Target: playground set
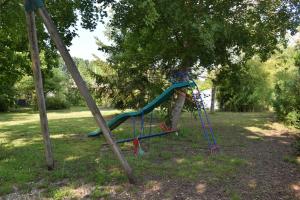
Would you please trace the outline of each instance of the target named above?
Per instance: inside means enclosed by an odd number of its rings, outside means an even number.
[[[127,118],[133,118],[141,116],[144,120],[144,115],[152,111],[171,96],[174,92],[184,88],[196,88],[192,93],[192,97],[196,105],[198,114],[205,137],[208,141],[210,150],[213,151],[218,149],[211,125],[204,107],[200,92],[194,81],[174,82],[168,89],[139,111],[126,113],[119,115],[107,123],[104,119],[98,107],[90,94],[86,84],[80,74],[76,65],[64,43],[50,15],[45,7],[43,0],[25,0],[24,3],[26,18],[30,51],[32,63],[32,67],[39,111],[41,128],[45,147],[45,155],[48,169],[51,170],[54,168],[54,162],[48,124],[42,78],[41,67],[35,18],[36,12],[40,16],[50,36],[57,48],[65,63],[67,68],[75,82],[81,94],[84,98],[97,124],[100,129],[88,134],[91,136],[95,136],[101,133],[105,138],[107,142],[118,159],[128,178],[130,183],[136,183],[133,171],[129,164],[122,154],[120,149],[116,143],[120,143],[130,141],[134,141],[135,149],[135,153],[142,152],[140,145],[139,140],[168,134],[177,130],[169,130],[166,126],[162,126],[163,132],[160,133],[144,135],[143,120],[142,121],[142,130],[138,136],[136,135],[136,131],[133,131],[133,137],[116,142],[113,140],[111,131],[124,122]],[[202,109],[204,112],[205,117],[202,116]],[[135,130],[135,123],[132,124]]]
[[[173,80],[181,80],[177,77],[188,77],[188,73],[177,72],[172,79],[172,85],[169,87],[162,93],[144,107],[136,112],[126,112],[118,115],[112,119],[107,122],[107,126],[109,127],[111,131],[115,129],[127,120],[131,118],[133,132],[131,137],[122,139],[115,141],[118,143],[123,143],[133,141],[135,155],[140,155],[144,154],[140,144],[140,140],[152,138],[174,133],[178,131],[168,127],[165,123],[160,123],[161,132],[157,133],[152,133],[153,112],[155,108],[159,107],[162,103],[166,101],[175,93],[178,95],[184,95],[186,99],[193,102],[197,111],[198,116],[200,124],[202,128],[203,134],[208,143],[208,148],[211,154],[218,151],[219,147],[218,147],[210,121],[206,111],[202,96],[199,89],[194,80],[190,79],[187,81],[180,81],[178,82]],[[150,112],[150,119],[149,132],[145,134],[145,116]],[[101,135],[102,133],[101,129],[96,129],[98,130],[93,131],[88,134],[89,137],[95,137]],[[140,118],[140,129],[136,129],[136,118]],[[181,90],[186,88],[190,91],[192,95],[189,94],[183,90]]]

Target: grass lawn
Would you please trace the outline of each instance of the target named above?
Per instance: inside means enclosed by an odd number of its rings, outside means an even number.
[[[0,197],[13,198],[17,197],[61,199],[66,198],[83,199],[177,199],[199,199],[198,196],[207,199],[263,199],[271,199],[279,196],[273,191],[275,186],[281,189],[282,199],[300,198],[300,185],[299,166],[291,148],[292,136],[298,131],[289,129],[281,124],[273,122],[273,113],[216,113],[210,116],[221,150],[220,154],[209,156],[207,152],[207,144],[202,134],[199,122],[191,118],[190,114],[184,112],[180,125],[179,135],[171,135],[142,141],[142,146],[146,153],[143,157],[133,157],[132,143],[127,143],[120,146],[133,169],[139,185],[134,186],[127,183],[127,179],[110,149],[105,143],[104,138],[87,138],[85,134],[96,129],[96,125],[89,111],[85,108],[76,107],[69,110],[57,111],[49,111],[48,116],[55,161],[55,170],[47,171],[45,165],[43,142],[40,131],[38,114],[30,111],[0,114]],[[116,138],[123,138],[132,133],[131,122],[128,121],[114,131]],[[103,115],[108,118],[120,111],[114,110],[102,110]]]

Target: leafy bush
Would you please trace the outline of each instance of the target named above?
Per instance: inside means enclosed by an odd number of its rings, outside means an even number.
[[[275,97],[273,105],[277,115],[279,119],[284,121],[288,124],[300,128],[300,71],[296,67],[292,66],[281,71],[277,75],[277,82],[275,88]]]
[[[14,104],[15,92],[13,89],[12,85],[8,84],[10,83],[5,82],[1,82],[1,78],[0,81],[0,112],[5,112],[9,110]],[[7,85],[5,84],[7,83]]]
[[[8,111],[10,107],[12,104],[11,99],[9,98],[5,95],[0,95],[0,112],[4,112]]]
[[[84,106],[86,105],[84,100],[82,96],[77,88],[68,88],[68,93],[67,91],[66,96],[71,105],[76,106]]]
[[[271,103],[271,96],[272,92],[267,73],[263,68],[261,62],[257,59],[253,59],[244,64],[233,64],[230,66],[223,67],[221,71],[217,75],[216,83],[218,91],[217,96],[221,111],[247,112],[252,111],[260,111],[268,109]]]
[[[46,100],[46,105],[47,109],[52,110],[66,109],[70,108],[70,104],[69,103],[65,98],[66,97],[58,96],[54,96],[52,97],[47,97]]]
[[[289,113],[288,113],[285,119],[287,123],[297,128],[300,128],[300,111],[293,111]]]

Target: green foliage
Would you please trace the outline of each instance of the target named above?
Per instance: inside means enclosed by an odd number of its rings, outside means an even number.
[[[68,87],[68,91],[66,95],[66,98],[71,105],[76,106],[84,106],[86,105],[85,102],[78,89],[74,87]]]
[[[289,112],[285,118],[285,119],[287,123],[292,125],[296,127],[296,128],[300,128],[300,111],[299,110],[295,111]]]
[[[97,94],[97,88],[95,84],[95,79],[93,75],[92,76],[92,72],[97,71],[97,67],[95,66],[93,62],[79,58],[73,58],[79,70],[81,75],[84,79],[87,85],[92,96],[96,96]],[[68,84],[66,86],[67,90],[66,95],[68,100],[72,105],[77,106],[81,106],[86,105],[86,104],[84,100],[76,86],[76,85],[71,76],[67,73],[64,75],[66,75],[68,80]],[[103,98],[99,98],[101,102],[102,102]]]
[[[32,96],[35,90],[34,81],[33,83],[33,78],[32,76],[24,75],[21,80],[18,81],[15,85],[15,89],[17,93],[18,93],[17,98],[25,98],[30,103],[32,100]]]
[[[275,54],[272,58],[272,64],[276,65],[277,69],[274,74],[274,100],[273,105],[277,115],[279,119],[284,121],[288,124],[300,128],[300,79],[299,56],[299,46],[294,48],[289,48]]]
[[[8,109],[14,105],[14,100],[15,92],[13,88],[13,82],[16,80],[9,80],[4,77],[0,75],[0,112],[4,112],[10,110]]]
[[[255,53],[259,53],[264,57],[276,48],[277,40],[285,37],[286,29],[295,30],[297,25],[296,23],[299,18],[297,9],[300,5],[290,0],[288,5],[286,1],[266,2],[260,2],[256,4],[246,1],[214,1],[204,2],[172,0],[164,1],[149,0],[145,1],[129,0],[115,1],[113,5],[114,15],[110,25],[111,26],[110,33],[112,38],[115,43],[110,47],[104,47],[102,48],[111,54],[111,60],[121,65],[121,61],[131,65],[148,65],[148,67],[152,67],[156,66],[168,71],[193,67],[197,69],[201,66],[209,67],[213,65],[224,64],[228,63],[229,59],[233,54],[240,55],[240,52],[244,52],[246,58],[252,57]],[[278,15],[273,15],[275,11]]]
[[[195,81],[201,91],[209,89],[211,89],[213,84],[211,79],[210,78],[206,78],[203,80],[197,80]]]
[[[47,109],[51,110],[55,110],[64,109],[70,108],[70,104],[69,103],[64,96],[55,96],[51,97],[47,97],[46,100],[46,105]]]
[[[217,82],[218,91],[217,98],[220,105],[220,109],[224,111],[248,112],[249,111],[261,111],[267,109],[271,105],[271,101],[272,89],[270,83],[268,79],[268,74],[263,67],[259,59],[256,57],[246,63],[244,67],[242,64],[236,64],[229,67],[224,67],[218,74],[216,82]]]
[[[96,71],[99,69],[95,66],[94,62],[88,61],[90,60],[86,60],[79,58],[73,58],[80,72],[81,76],[83,76],[84,79],[90,88],[95,86],[93,85],[95,82],[94,77],[92,76],[90,72],[92,71]]]
[[[277,74],[277,82],[275,88],[275,94],[274,107],[276,112],[279,119],[284,120],[289,124],[294,126],[300,128],[300,74],[298,70],[294,68],[294,69],[285,70],[281,71]]]
[[[44,92],[46,95],[51,93],[57,95],[64,94],[67,92],[68,82],[69,82],[68,77],[61,67],[60,68],[56,68],[52,69],[49,73],[44,76]]]
[[[95,78],[97,84],[95,88],[95,95],[97,99],[102,99],[101,103],[110,105],[120,109],[133,108],[140,108],[147,104],[151,100],[163,91],[162,88],[166,86],[166,82],[162,76],[158,73],[154,74],[154,71],[136,71],[135,72],[136,68],[129,68],[125,70],[121,70],[116,66],[111,65],[99,59],[92,64],[95,66],[95,70],[90,70],[91,75]]]
[[[98,86],[102,89],[102,93],[107,94],[114,99],[115,103],[119,108],[126,107],[140,107],[146,100],[145,96],[151,96],[166,87],[166,83],[173,73],[179,71],[187,71],[197,73],[204,68],[210,69],[220,65],[230,67],[235,58],[246,60],[257,54],[266,59],[277,47],[278,42],[285,39],[286,30],[290,30],[294,33],[299,17],[298,13],[300,4],[294,1],[260,1],[256,3],[249,1],[230,1],[226,0],[196,1],[168,0],[164,1],[152,0],[121,0],[112,2],[113,15],[109,25],[108,35],[112,41],[112,45],[105,45],[99,41],[100,49],[109,55],[109,62],[113,77],[97,79]],[[152,73],[159,79],[151,80]]]
[[[233,111],[250,111],[254,110],[258,111],[262,109],[267,108],[272,105],[277,114],[278,118],[296,127],[299,127],[299,121],[300,117],[299,113],[300,97],[300,74],[298,65],[299,61],[299,52],[298,47],[294,47],[284,48],[283,46],[279,46],[279,51],[276,51],[267,61],[263,62],[256,57],[253,58],[246,63],[245,67],[241,67],[237,65],[227,69],[223,68],[218,72],[216,81],[217,81],[219,91],[218,98],[221,109]]]
[[[7,93],[5,94],[1,94],[0,97],[0,112],[5,112],[9,110],[9,109],[13,104],[13,99],[11,97],[15,95],[11,93]]]
[[[72,108],[71,110],[53,111],[48,112],[49,122],[56,159],[56,170],[49,172],[45,169],[42,138],[40,134],[39,117],[34,113],[11,113],[0,115],[0,132],[4,135],[0,139],[0,179],[3,184],[0,189],[0,195],[10,193],[13,187],[22,188],[37,188],[48,193],[50,198],[72,197],[72,192],[80,186],[89,185],[94,188],[91,195],[96,198],[105,197],[109,191],[107,187],[112,183],[116,186],[126,185],[126,177],[119,165],[118,161],[109,149],[103,148],[99,151],[99,147],[106,142],[103,136],[93,141],[81,135],[97,127],[88,108]],[[204,151],[198,147],[206,147],[206,143],[198,131],[194,131],[190,127],[198,127],[198,121],[191,122],[189,115],[183,114],[183,126],[186,130],[177,136],[173,135],[161,138],[153,138],[145,155],[142,159],[134,157],[131,152],[133,147],[128,143],[120,147],[127,152],[126,157],[135,170],[136,177],[143,177],[150,174],[162,180],[168,179],[181,181],[207,180],[213,179],[221,182],[235,174],[241,168],[245,166],[247,161],[241,157],[221,154],[207,157]],[[223,113],[219,117],[222,131],[227,134],[233,134],[231,128],[225,130],[223,124],[229,124],[239,122],[241,117],[237,113],[233,120],[223,121],[228,118],[228,114]],[[131,131],[131,125],[125,123],[120,136]],[[103,112],[106,117],[117,111],[111,110]],[[239,140],[239,137],[232,137],[227,141],[222,141],[226,143],[235,139]],[[148,179],[141,178],[141,185]],[[249,120],[248,125],[253,124],[253,120]],[[190,146],[185,151],[182,146]],[[254,119],[254,116],[248,116]]]
[[[297,49],[297,50],[294,57],[295,59],[295,66],[299,68],[300,71],[300,41],[299,39],[299,43]]]
[[[102,187],[98,187],[100,188],[96,188],[93,192],[92,195],[93,199],[106,198],[109,196],[109,191],[105,190],[106,189]]]
[[[1,0],[0,3],[0,87],[1,101],[10,106],[12,101],[14,98],[13,92],[12,92],[6,88],[12,88],[14,84],[20,80],[25,75],[32,75],[30,65],[30,61],[24,8],[21,1],[17,0]],[[100,20],[107,15],[106,10],[102,9],[106,7],[110,1],[100,2],[96,0],[71,1],[63,0],[58,3],[53,1],[45,1],[47,9],[48,9],[59,31],[63,36],[64,41],[68,46],[71,45],[71,41],[76,35],[77,27],[77,21],[81,18],[81,26],[87,29],[91,30],[95,29],[96,25]],[[53,68],[58,66],[58,56],[57,51],[50,39],[39,17],[37,17],[37,29],[43,69],[42,69],[44,77],[47,77]],[[63,7],[63,11],[60,9]],[[4,103],[2,105],[4,108]]]
[[[75,83],[69,73],[67,73],[65,65],[63,63],[62,59],[59,59],[58,67],[54,68],[43,74],[43,81],[44,91],[45,95],[49,101],[47,107],[50,109],[57,109],[68,108],[69,104],[77,106],[80,105],[85,105],[85,102],[78,89],[77,88]],[[32,76],[24,75],[22,79],[15,84],[15,89],[17,93],[16,98],[26,99],[28,103],[37,109],[36,101],[36,97],[34,84]],[[81,74],[84,78],[92,94],[94,93],[96,89],[94,83],[95,82],[93,76],[90,75],[90,71],[95,68],[93,68],[93,63],[79,58],[74,58],[75,61]]]
[[[68,91],[68,81],[69,83],[68,77],[62,69],[62,67],[58,68],[54,68],[46,74],[46,78],[44,75],[44,92],[47,102],[47,108],[52,109],[61,109],[69,107],[66,95]],[[16,98],[26,99],[28,104],[33,106],[34,109],[37,109],[37,101],[35,92],[35,88],[32,76],[23,76],[23,78],[15,84],[15,88],[14,89],[17,93]]]

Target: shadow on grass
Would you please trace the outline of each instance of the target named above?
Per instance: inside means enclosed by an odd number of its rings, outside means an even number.
[[[146,152],[145,156],[137,158],[133,156],[131,142],[120,146],[133,169],[138,180],[138,186],[128,186],[126,178],[113,154],[107,146],[103,145],[105,142],[103,138],[87,138],[86,133],[97,128],[92,117],[58,119],[49,121],[54,152],[56,168],[51,172],[47,171],[44,165],[43,148],[38,122],[32,122],[11,126],[2,125],[0,136],[2,141],[0,157],[0,195],[12,192],[16,187],[26,192],[36,188],[44,191],[44,196],[52,197],[66,196],[82,198],[77,196],[76,189],[85,184],[95,186],[87,195],[92,198],[111,197],[121,197],[130,194],[134,199],[181,198],[194,198],[206,197],[210,199],[217,199],[238,197],[251,199],[257,195],[261,198],[268,196],[274,197],[283,196],[293,197],[295,191],[278,189],[279,193],[266,189],[268,184],[275,188],[283,188],[296,183],[298,179],[297,171],[293,171],[295,166],[283,161],[282,156],[289,152],[290,138],[282,136],[275,137],[269,136],[264,136],[257,131],[252,131],[247,127],[255,127],[265,131],[273,131],[270,125],[271,114],[259,114],[217,113],[212,115],[211,119],[221,151],[218,155],[210,156],[206,154],[207,143],[202,135],[198,121],[191,120],[187,114],[183,114],[179,136],[174,135],[142,141],[142,146]],[[118,137],[131,137],[131,125],[128,121],[115,131]]]

